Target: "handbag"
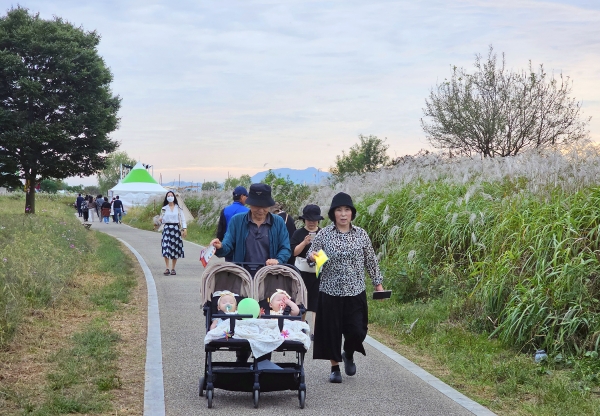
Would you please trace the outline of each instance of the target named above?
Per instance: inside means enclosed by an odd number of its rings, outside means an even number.
[[[157,232],[161,232],[162,233],[165,224],[164,223],[160,223],[162,224],[158,227]]]
[[[296,257],[295,262],[294,264],[297,269],[304,272],[315,273],[316,273],[316,266],[310,266],[305,258],[301,257]]]

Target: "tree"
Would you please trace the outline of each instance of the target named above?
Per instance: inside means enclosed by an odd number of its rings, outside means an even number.
[[[209,181],[207,182],[203,182],[201,189],[202,191],[217,190],[218,190],[220,186],[218,182],[214,181]]]
[[[336,156],[336,165],[330,168],[330,172],[334,175],[335,179],[340,180],[348,174],[363,174],[367,172],[374,172],[390,164],[390,159],[386,152],[390,146],[385,144],[386,139],[380,139],[373,135],[365,136],[361,134],[359,137],[360,142],[352,146],[347,155],[343,150],[341,156]]]
[[[101,192],[99,186],[91,185],[90,185],[82,188],[82,192],[80,193],[84,193],[86,194],[95,196],[102,193]]]
[[[285,178],[280,175],[276,175],[270,168],[262,181],[262,182],[272,187],[272,196],[275,201],[280,204],[283,209],[284,210],[292,215],[301,212],[301,203],[307,199],[310,195],[311,191],[310,187],[306,185],[294,183],[289,177]]]
[[[124,177],[130,168],[121,167],[125,165],[132,167],[136,164],[136,160],[129,157],[125,151],[120,151],[109,154],[106,160],[106,167],[98,173],[98,186],[102,195],[107,195],[109,190],[117,184],[121,178],[122,172]]]
[[[19,169],[17,163],[13,160],[3,155],[2,150],[3,146],[0,146],[0,187],[15,188],[21,188],[23,185],[19,178]]]
[[[87,32],[57,17],[51,20],[42,20],[38,14],[30,15],[27,9],[19,7],[9,10],[6,16],[0,18],[0,144],[0,160],[8,159],[18,168],[20,178],[25,179],[26,197],[25,212],[35,213],[35,185],[43,178],[63,179],[72,176],[90,176],[105,166],[106,154],[114,151],[118,146],[117,142],[109,139],[108,135],[118,127],[117,112],[120,106],[120,97],[112,95],[110,88],[112,75],[97,51],[100,37],[95,31]]]
[[[40,189],[42,192],[53,193],[57,193],[58,189],[62,189],[61,186],[62,185],[60,181],[58,181],[50,179],[45,179],[40,182]]]
[[[504,53],[499,64],[491,46],[486,61],[476,54],[475,73],[469,74],[465,69],[454,67],[450,80],[446,80],[432,89],[429,98],[425,102],[424,115],[432,121],[420,120],[431,146],[455,153],[469,155],[474,153],[489,157],[513,156],[526,149],[573,143],[588,136],[587,126],[590,119],[580,120],[581,103],[569,97],[573,83],[561,74],[558,78],[548,76],[541,64],[535,71],[530,61],[528,71],[514,72],[505,69]]]
[[[227,178],[224,183],[223,189],[226,190],[232,190],[236,188],[234,187],[241,186],[248,188],[251,184],[251,178],[249,175],[245,174],[243,176],[242,174],[239,178],[231,177]]]

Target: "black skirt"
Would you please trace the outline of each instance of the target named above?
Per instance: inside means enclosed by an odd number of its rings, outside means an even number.
[[[162,256],[171,259],[185,258],[184,257],[183,241],[182,239],[178,224],[165,224],[163,229],[162,236]]]
[[[363,342],[366,337],[368,328],[368,308],[365,290],[356,296],[332,296],[323,292],[319,292],[316,318],[314,331],[313,358],[331,360],[338,362],[342,362],[342,335],[344,339],[343,350],[351,353],[356,352],[366,355]]]

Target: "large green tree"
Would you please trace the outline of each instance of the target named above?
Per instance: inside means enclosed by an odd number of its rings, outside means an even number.
[[[359,135],[359,142],[351,147],[348,152],[342,151],[342,155],[336,156],[336,162],[335,166],[329,169],[335,179],[340,180],[348,175],[355,174],[362,174],[376,171],[390,164],[390,159],[387,153],[389,147],[385,142],[386,139],[380,139],[372,135],[367,136]]]
[[[131,167],[135,166],[136,162],[133,158],[129,157],[127,153],[123,151],[118,151],[109,155],[106,160],[106,167],[98,173],[98,186],[102,195],[107,195],[109,190],[117,184],[121,178],[122,173],[124,177],[128,173]]]
[[[558,144],[569,144],[588,137],[587,127],[590,120],[580,117],[581,103],[570,97],[572,82],[561,74],[557,77],[549,76],[541,65],[534,69],[530,63],[526,70],[514,72],[505,68],[504,55],[499,62],[491,46],[486,59],[477,54],[474,71],[470,72],[462,68],[454,67],[450,78],[433,88],[423,110],[426,118],[420,121],[431,145],[458,154],[468,155],[477,154],[486,157],[514,156],[526,149],[544,148]]]
[[[0,18],[0,160],[9,160],[18,170],[20,178],[25,180],[26,198],[25,212],[35,212],[35,186],[41,179],[50,178],[61,179],[72,176],[88,176],[96,173],[105,166],[107,154],[113,152],[119,144],[108,137],[118,126],[117,112],[120,106],[120,97],[112,95],[110,88],[113,76],[96,50],[101,36],[94,31],[88,32],[56,17],[51,20],[45,20],[23,8],[19,7],[8,10],[6,16]]]

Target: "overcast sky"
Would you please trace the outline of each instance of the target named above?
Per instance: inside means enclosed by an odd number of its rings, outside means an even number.
[[[229,175],[253,174],[268,168],[319,168],[327,171],[341,152],[357,142],[359,133],[387,139],[392,157],[413,154],[428,145],[420,125],[424,101],[435,84],[451,74],[451,65],[473,68],[475,53],[486,54],[490,43],[498,53],[505,53],[508,68],[524,69],[530,59],[534,65],[544,64],[547,71],[569,76],[574,82],[572,96],[583,102],[584,116],[593,116],[590,128],[593,140],[600,141],[600,2],[596,0],[516,0],[390,1],[376,0],[304,1],[286,0],[152,1],[24,0],[18,3],[0,0],[4,10],[19,4],[48,19],[55,15],[87,30],[95,30],[103,36],[98,51],[114,74],[113,92],[122,98],[120,129],[111,134],[129,155],[153,167],[155,179],[196,181],[223,180]],[[71,184],[95,184],[95,178],[67,180]]]

